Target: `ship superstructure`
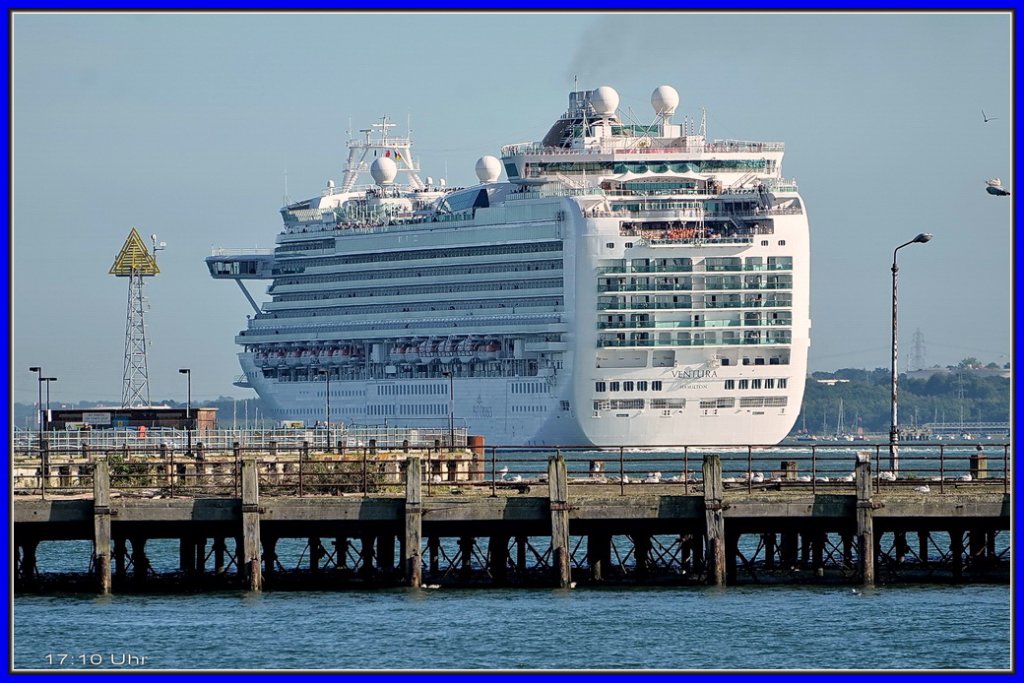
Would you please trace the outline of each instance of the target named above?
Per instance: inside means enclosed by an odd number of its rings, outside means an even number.
[[[663,85],[651,97],[656,115],[649,124],[621,120],[617,93],[608,87],[570,93],[569,107],[540,142],[506,146],[499,159],[483,156],[476,167],[480,185],[452,189],[420,180],[408,139],[390,138],[386,118],[377,135],[350,143],[349,162],[340,188],[329,182],[322,196],[283,207],[284,228],[272,253],[216,252],[206,260],[214,278],[270,279],[269,300],[260,305],[244,290],[256,312],[237,339],[244,379],[282,420],[325,421],[355,423],[428,428],[453,423],[497,445],[549,444],[598,445],[771,444],[784,438],[800,411],[809,339],[809,223],[794,182],[781,177],[782,143],[706,140],[704,127],[672,123],[679,95]],[[374,185],[357,188],[358,175],[368,169]]]

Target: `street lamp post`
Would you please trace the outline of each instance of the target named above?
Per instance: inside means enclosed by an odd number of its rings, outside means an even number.
[[[187,449],[186,455],[191,456],[192,452],[191,413],[191,368],[183,368],[178,370],[180,374],[185,374],[187,379],[187,392],[186,415]]]
[[[450,388],[449,397],[449,451],[453,451],[455,446],[454,441],[454,376],[452,372],[445,371],[441,374],[449,379]]]
[[[42,404],[42,368],[38,366],[32,366],[28,369],[32,372],[37,373],[38,395],[37,410],[38,426],[38,431],[39,447],[42,448],[42,429],[43,425]]]
[[[898,404],[897,335],[897,277],[898,273],[897,256],[898,250],[913,243],[925,243],[931,240],[934,235],[927,233],[921,233],[911,240],[895,248],[893,253],[892,274],[892,332],[891,349],[892,353],[891,366],[891,419],[889,439],[890,463],[890,470],[895,474],[899,468],[898,442],[899,438],[897,410]]]
[[[50,399],[49,386],[50,382],[57,381],[57,377],[40,377],[40,381],[46,383],[46,393],[44,419],[44,424],[48,427],[48,422],[50,406]]]
[[[331,435],[330,426],[331,422],[330,413],[330,373],[329,369],[319,369],[317,373],[325,375],[326,381],[326,399],[325,403],[326,413],[326,452],[331,453]]]

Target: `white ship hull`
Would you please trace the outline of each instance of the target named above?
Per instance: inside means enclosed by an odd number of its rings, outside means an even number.
[[[588,121],[607,101],[596,91],[572,93],[569,111],[541,143],[506,147],[502,162],[510,182],[499,183],[484,159],[478,164],[481,186],[433,193],[417,179],[414,193],[399,195],[383,171],[375,175],[382,185],[363,194],[350,191],[355,176],[348,175],[341,194],[330,183],[322,198],[284,207],[285,228],[271,257],[216,256],[206,259],[215,278],[273,279],[270,295],[246,329],[236,338],[247,385],[256,390],[275,419],[432,428],[454,425],[495,445],[650,446],[776,444],[788,434],[800,412],[809,343],[809,228],[803,201],[792,182],[781,179],[782,146],[778,143],[710,142],[664,120],[658,128],[625,126],[608,111]]]

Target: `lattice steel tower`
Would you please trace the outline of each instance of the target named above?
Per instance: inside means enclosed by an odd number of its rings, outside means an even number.
[[[154,276],[160,272],[155,260],[155,252],[165,247],[165,242],[158,245],[153,234],[153,255],[149,252],[134,226],[108,274],[128,278],[128,294],[123,376],[122,407],[126,408],[151,405],[148,381],[148,367],[144,319],[145,301],[143,295],[144,277]]]

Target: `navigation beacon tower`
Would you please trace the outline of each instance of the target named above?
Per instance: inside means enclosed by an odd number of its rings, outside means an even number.
[[[156,235],[152,235],[153,245],[153,255],[149,252],[134,226],[109,271],[111,275],[128,278],[128,295],[124,358],[122,408],[151,406],[148,382],[148,368],[144,319],[143,277],[154,276],[160,272],[155,259],[155,252],[166,247],[166,242],[156,243]]]

